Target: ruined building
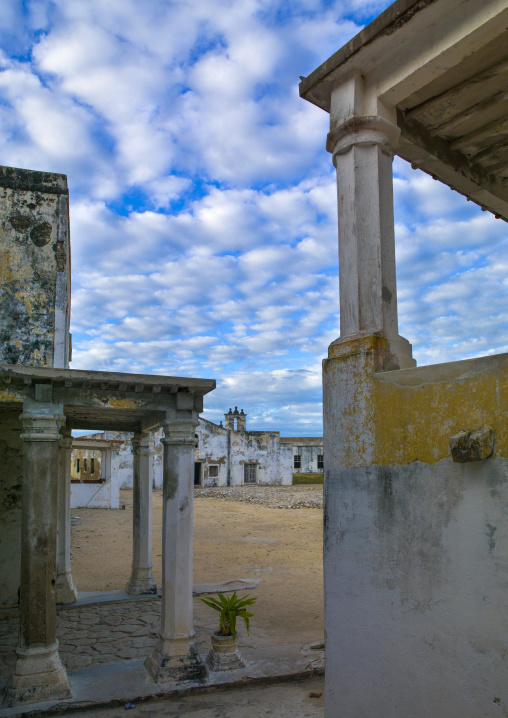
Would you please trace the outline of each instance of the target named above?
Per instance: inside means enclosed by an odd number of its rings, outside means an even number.
[[[0,333],[0,610],[17,610],[19,588],[19,639],[14,670],[3,696],[3,708],[70,698],[76,688],[60,657],[56,635],[56,603],[72,603],[77,599],[70,568],[70,505],[72,429],[91,429],[133,432],[133,481],[134,493],[132,571],[128,586],[131,593],[154,593],[151,559],[151,432],[162,426],[164,518],[162,545],[162,614],[156,646],[145,661],[147,674],[154,683],[204,677],[207,673],[194,641],[192,595],[193,474],[195,431],[205,395],[215,387],[215,380],[69,370],[70,256],[67,178],[63,175],[0,167],[0,228],[1,232],[0,279]]]
[[[235,486],[260,484],[265,485],[288,485],[292,484],[293,464],[293,449],[274,431],[247,431],[246,424],[247,415],[236,407],[225,415],[224,424],[217,424],[200,417],[195,434],[194,469],[194,486]],[[108,432],[104,434],[94,434],[75,440],[75,447],[87,447],[87,457],[96,449],[97,453],[104,451],[104,456],[109,456],[110,471],[103,470],[102,477],[94,481],[86,475],[77,476],[77,462],[80,461],[80,472],[84,471],[83,460],[85,456],[81,448],[73,451],[73,463],[75,475],[71,488],[71,506],[76,507],[82,506],[119,508],[119,489],[132,488],[133,475],[132,468],[131,434]],[[153,488],[161,488],[163,483],[163,455],[162,434],[160,430],[154,433],[153,472]],[[87,466],[90,470],[89,458]]]

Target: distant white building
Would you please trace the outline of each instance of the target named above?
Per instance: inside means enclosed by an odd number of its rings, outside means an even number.
[[[287,445],[291,446],[292,454],[292,473],[322,473],[324,469],[323,454],[323,437],[285,437],[280,439],[281,444]]]
[[[237,486],[246,484],[291,485],[294,461],[292,446],[275,431],[246,431],[246,414],[236,408],[225,414],[225,423],[216,424],[201,417],[196,432],[195,467],[194,484],[201,486]],[[73,509],[81,506],[119,508],[119,489],[133,487],[132,469],[131,434],[115,432],[105,432],[75,439],[72,460],[73,471],[71,500]],[[161,443],[162,430],[154,434],[153,483],[155,488],[162,488],[162,473],[163,447]],[[89,474],[93,457],[95,473]],[[104,452],[102,462],[99,452]]]

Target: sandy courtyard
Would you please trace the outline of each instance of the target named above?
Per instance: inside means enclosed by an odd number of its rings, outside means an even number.
[[[280,509],[257,503],[198,496],[194,504],[194,584],[215,583],[237,578],[261,580],[252,593],[259,597],[253,611],[250,637],[242,636],[252,647],[282,645],[320,640],[323,636],[322,537],[322,509],[314,508]],[[79,591],[111,590],[124,588],[130,574],[132,530],[132,491],[121,491],[121,501],[126,510],[74,509],[72,515],[79,518],[80,525],[72,525],[71,538],[73,577]],[[155,580],[161,585],[162,492],[155,489],[153,496],[153,563]],[[323,486],[300,486],[296,487],[271,487],[270,492],[283,497],[320,497]],[[211,626],[217,614],[194,598],[195,622]],[[262,488],[248,487],[253,492],[261,492]]]

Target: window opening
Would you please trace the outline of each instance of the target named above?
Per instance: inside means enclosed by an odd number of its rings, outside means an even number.
[[[324,467],[323,455],[318,455],[317,460],[317,468],[322,470]]]
[[[218,465],[210,465],[209,468],[209,477],[215,478],[218,477],[219,473],[219,469]]]
[[[301,455],[294,455],[294,468],[296,469],[300,469],[301,467]]]
[[[256,464],[249,464],[245,463],[244,466],[244,484],[256,484]]]

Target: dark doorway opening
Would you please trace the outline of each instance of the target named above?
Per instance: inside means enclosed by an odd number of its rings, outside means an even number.
[[[194,469],[194,485],[196,486],[200,486],[201,484],[201,472],[202,462],[195,462]]]

